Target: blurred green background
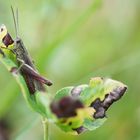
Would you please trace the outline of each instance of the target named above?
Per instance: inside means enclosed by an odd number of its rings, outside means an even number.
[[[108,77],[121,81],[128,85],[128,91],[124,97],[118,102],[114,104],[108,112],[108,119],[102,127],[94,131],[85,133],[78,136],[73,136],[63,132],[53,124],[50,125],[50,140],[59,140],[63,139],[72,140],[134,140],[140,140],[140,88],[140,73],[140,1],[138,0],[29,0],[20,1],[5,0],[7,1],[0,0],[0,24],[4,23],[12,36],[15,36],[13,21],[10,6],[18,7],[19,11],[20,34],[36,65],[41,74],[53,80],[54,84],[55,85],[47,90],[54,95],[57,90],[65,86],[76,85],[87,83],[91,77],[101,76]],[[10,140],[43,140],[43,129],[39,115],[31,111],[26,104],[19,88],[14,79],[4,66],[0,63],[0,127],[0,135],[2,135],[5,128],[6,135],[10,136]],[[1,140],[8,140],[6,139],[0,139]]]

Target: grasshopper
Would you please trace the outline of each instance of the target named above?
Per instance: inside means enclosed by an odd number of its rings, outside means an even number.
[[[17,73],[19,71],[23,77],[27,85],[28,89],[30,93],[30,94],[34,94],[37,90],[40,91],[45,91],[44,83],[45,84],[51,87],[52,83],[50,80],[49,80],[40,75],[36,69],[32,60],[28,53],[27,49],[26,49],[22,40],[19,36],[18,33],[19,29],[18,26],[18,8],[16,11],[16,17],[15,14],[14,9],[11,7],[13,17],[14,21],[16,36],[15,40],[13,40],[10,34],[9,34],[7,29],[5,25],[1,25],[0,28],[0,43],[1,41],[0,49],[0,53],[3,54],[7,54],[10,58],[11,56],[14,58],[12,58],[18,66],[18,67],[16,70]]]

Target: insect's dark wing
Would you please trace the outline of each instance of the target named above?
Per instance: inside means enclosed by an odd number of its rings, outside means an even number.
[[[45,85],[51,86],[52,84],[52,82],[50,80],[46,79],[37,73],[33,68],[26,64],[24,64],[21,69],[24,73],[25,74],[29,75],[30,77],[40,82],[40,83],[47,84]]]
[[[21,71],[20,69],[22,76],[23,76],[27,86],[30,93],[30,94],[34,94],[37,90],[40,91],[46,92],[44,91],[46,91],[44,86],[43,83],[42,83],[38,80],[34,79],[31,75],[27,74],[27,72],[21,68]]]

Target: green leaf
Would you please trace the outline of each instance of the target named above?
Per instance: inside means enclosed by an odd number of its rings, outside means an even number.
[[[83,91],[80,95],[80,98],[85,105],[88,106],[94,101],[98,98],[102,101],[103,101],[106,95],[111,93],[112,92],[117,88],[121,88],[128,87],[122,83],[118,81],[107,78],[104,79],[99,77],[94,77],[96,78],[93,78],[90,80],[89,87]]]
[[[5,56],[0,55],[0,61],[4,64],[8,71],[12,73],[13,76],[17,82],[20,87],[22,91],[22,93],[27,103],[30,107],[33,110],[44,116],[48,116],[47,115],[46,105],[45,107],[44,104],[41,104],[42,100],[41,94],[42,95],[44,93],[38,92],[34,94],[36,95],[31,95],[29,92],[23,77],[22,76],[19,72],[16,72],[12,71],[16,68],[18,68],[18,67],[12,60]],[[45,98],[46,102],[48,102],[47,98]],[[44,101],[42,102],[44,103]]]
[[[107,119],[108,118],[104,118],[100,119],[97,119],[93,121],[94,120],[89,119],[85,119],[83,125],[85,128],[91,131],[96,129],[100,127],[102,124],[103,126],[103,124]]]
[[[75,87],[71,86],[70,87],[66,87],[61,89],[58,91],[57,92],[54,98],[55,100],[59,100],[63,97],[68,96],[71,94],[71,90]]]
[[[81,85],[74,87],[66,87],[59,90],[54,98],[57,102],[54,102],[53,108],[53,112],[56,116],[56,123],[63,131],[68,132],[74,134],[78,134],[86,130],[93,130],[101,126],[106,120],[106,112],[107,110],[113,103],[121,98],[125,92],[127,88],[127,86],[122,83],[118,81],[107,78],[95,77],[90,80],[89,85]],[[79,100],[83,105],[83,107],[81,108],[76,109],[74,100]],[[76,115],[71,117],[72,111],[76,111]],[[65,113],[71,114],[69,116],[66,114]],[[70,105],[69,107],[67,106]]]
[[[42,116],[47,118],[48,119],[55,120],[55,117],[52,113],[50,109],[50,103],[51,99],[49,95],[50,94],[39,93],[41,92],[36,92],[35,95],[36,99],[36,103],[39,108],[40,114],[42,114]]]
[[[75,130],[80,127],[84,125],[82,124],[85,124],[85,119],[89,120],[87,119],[89,119],[93,120],[91,114],[95,113],[94,112],[94,109],[90,108],[81,108],[83,109],[78,109],[77,111],[77,115],[73,117],[70,117],[66,119],[67,118],[58,119],[57,123],[56,123],[63,131],[68,132],[72,134],[77,134],[77,132]]]

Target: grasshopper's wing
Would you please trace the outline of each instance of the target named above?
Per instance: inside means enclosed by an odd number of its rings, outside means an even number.
[[[30,76],[34,79],[39,81],[40,82],[49,86],[53,85],[52,84],[52,82],[50,80],[46,79],[36,72],[33,68],[26,64],[25,64],[21,67],[21,71],[25,71],[23,72]]]

